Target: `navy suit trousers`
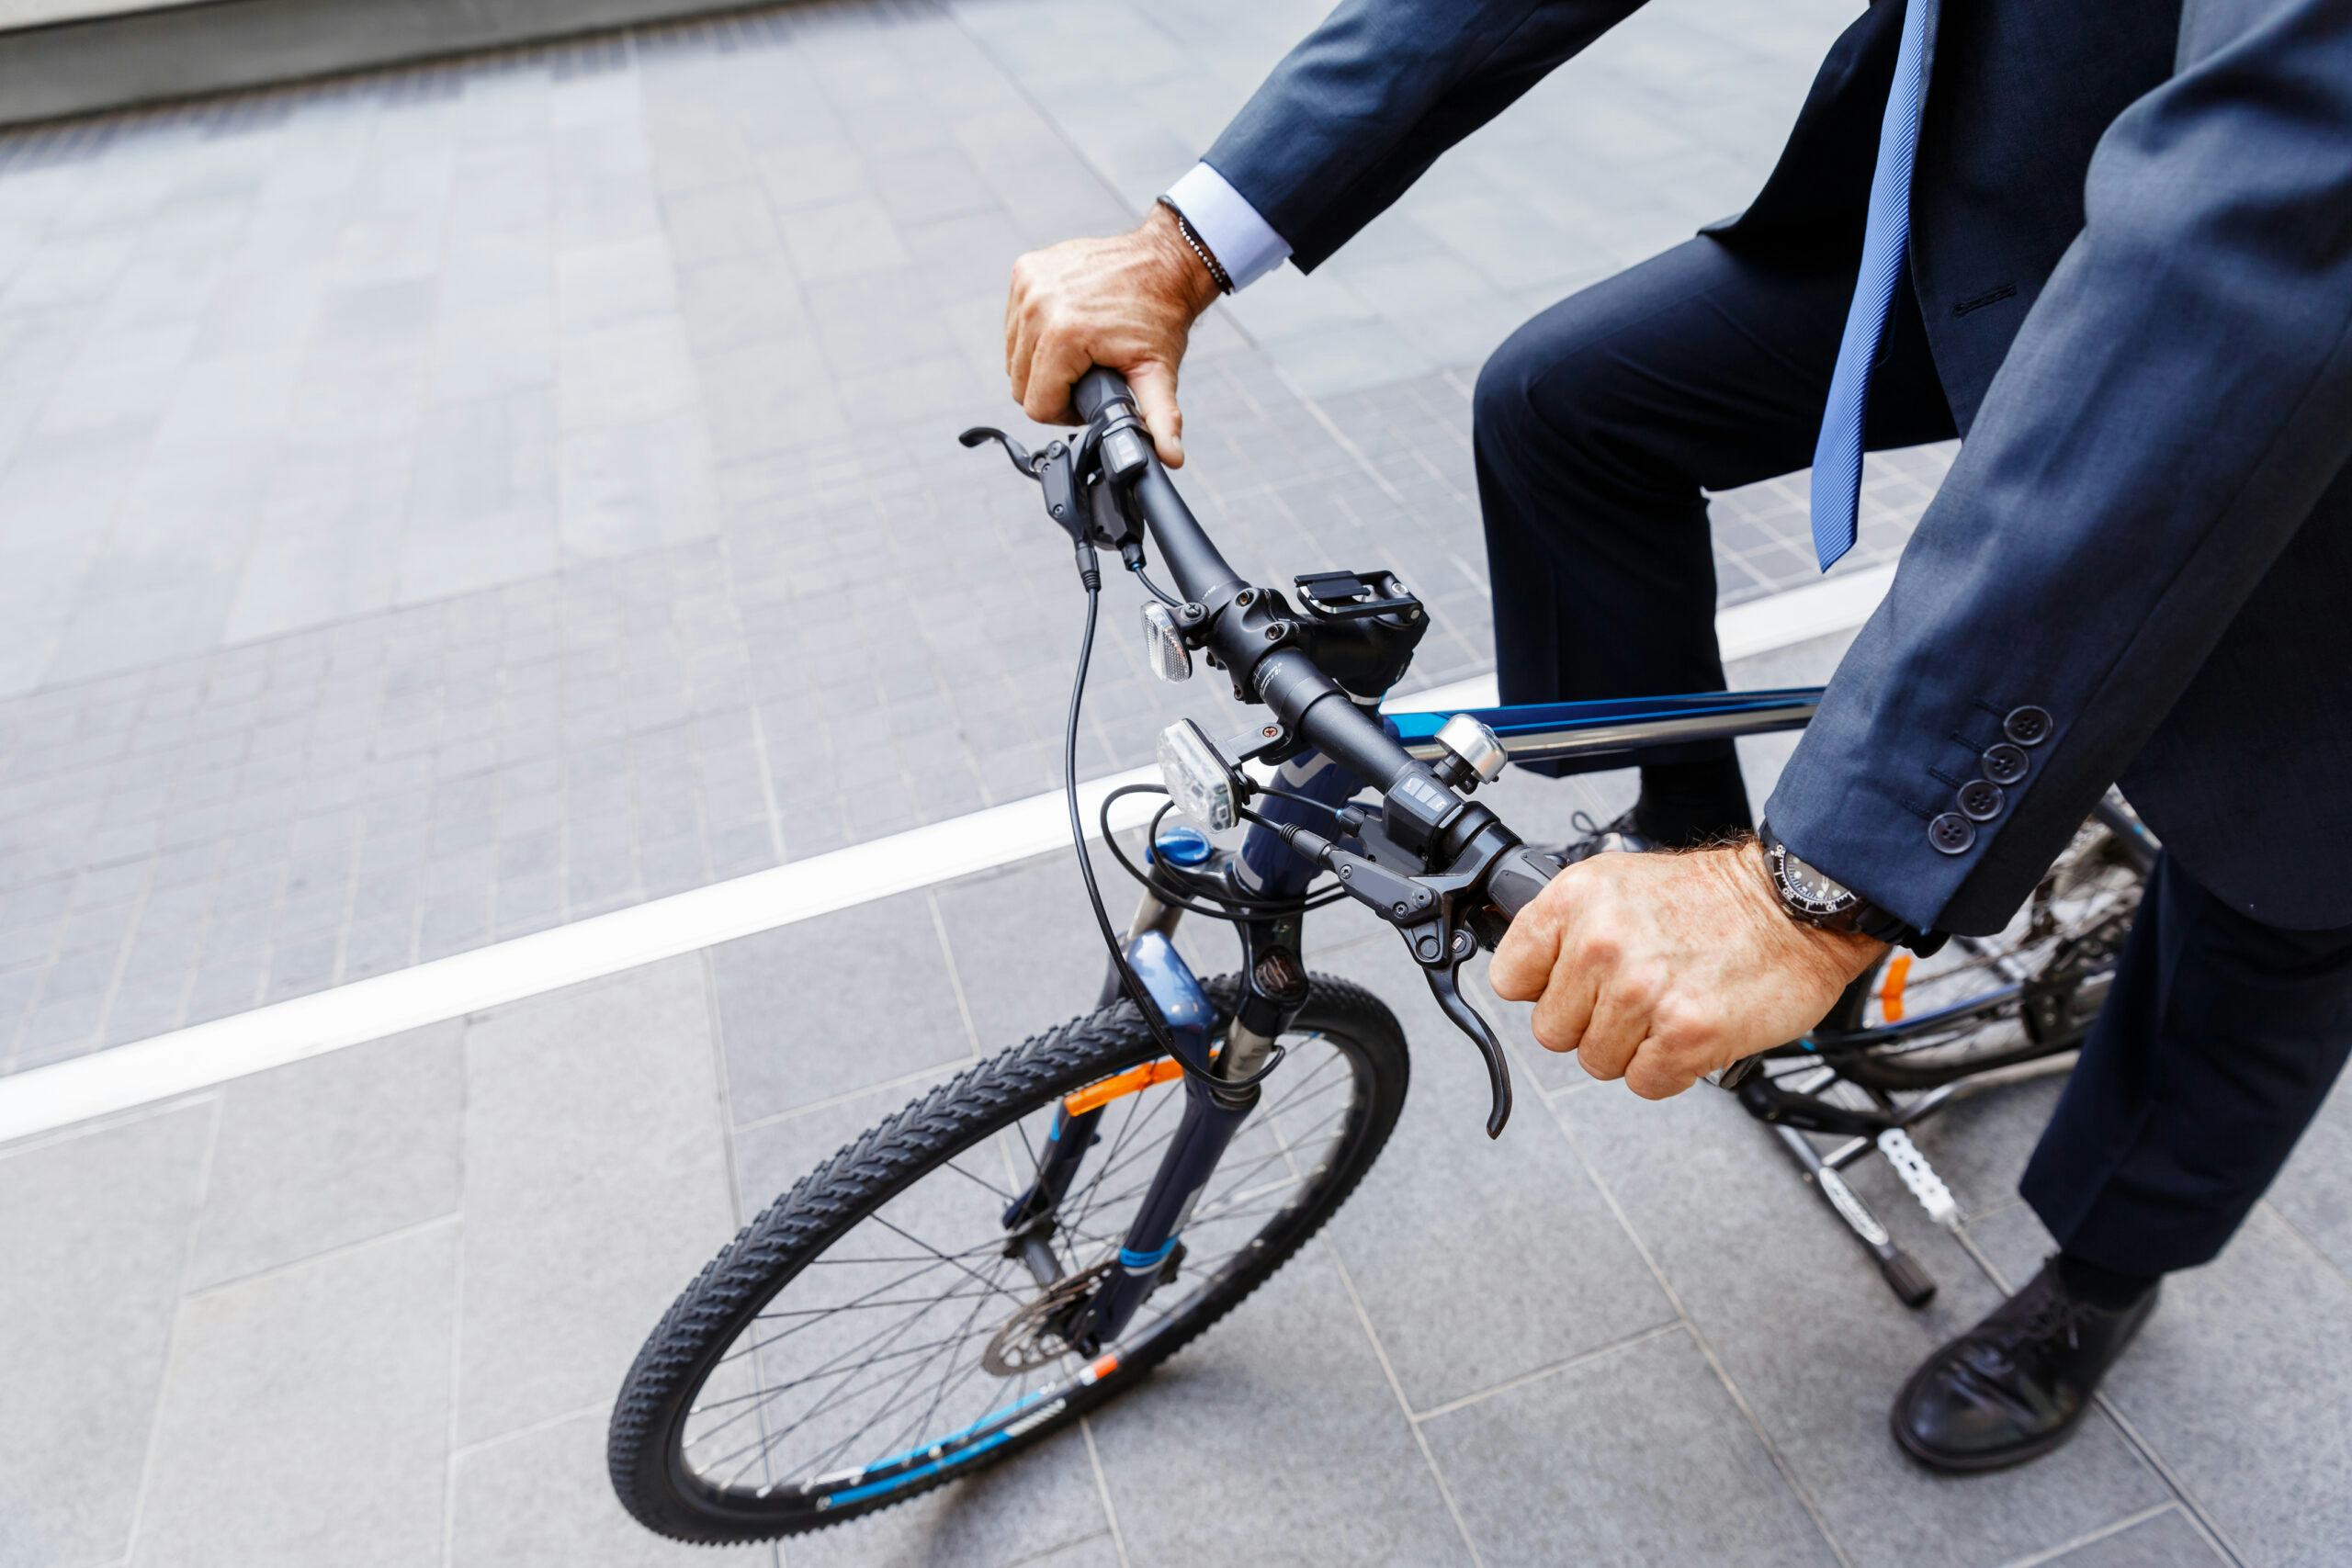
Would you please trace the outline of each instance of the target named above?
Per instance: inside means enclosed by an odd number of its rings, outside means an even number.
[[[1705,494],[1790,472],[1809,463],[1853,280],[1852,271],[1761,260],[1701,237],[1581,292],[1535,317],[1498,350],[1478,378],[1474,441],[1489,558],[1502,700],[1514,703],[1721,689],[1724,679],[1713,629],[1717,591]],[[2154,875],[2111,991],[2026,1176],[2023,1193],[2068,1252],[2128,1273],[2157,1272],[2210,1260],[2273,1178],[2352,1051],[2352,930],[2290,932],[2233,912],[2167,856]],[[1866,441],[1874,450],[1951,437],[1955,430],[1915,302],[1900,299],[1874,378]],[[1719,743],[1662,750],[1653,761],[1728,755]]]

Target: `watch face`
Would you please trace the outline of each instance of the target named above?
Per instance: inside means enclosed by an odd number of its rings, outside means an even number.
[[[1775,845],[1772,852],[1776,882],[1790,906],[1810,915],[1827,917],[1840,914],[1858,902],[1857,896],[1844,886],[1787,851],[1785,845]]]

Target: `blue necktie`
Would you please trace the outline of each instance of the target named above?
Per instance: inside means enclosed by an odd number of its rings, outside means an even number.
[[[1924,89],[1922,67],[1927,15],[1934,0],[1907,0],[1894,79],[1883,121],[1869,204],[1861,262],[1827,396],[1811,479],[1811,520],[1817,558],[1825,573],[1856,541],[1865,419],[1871,371],[1907,258],[1909,190],[1914,171]]]

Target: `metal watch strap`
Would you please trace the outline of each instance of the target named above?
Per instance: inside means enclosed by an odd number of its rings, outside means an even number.
[[[1167,196],[1161,195],[1156,201],[1172,215],[1184,242],[1201,261],[1221,292],[1230,296],[1234,291],[1234,285],[1229,275],[1182,210]]]

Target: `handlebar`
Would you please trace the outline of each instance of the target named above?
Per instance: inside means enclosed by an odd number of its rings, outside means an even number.
[[[1238,625],[1218,651],[1235,671],[1248,671],[1260,696],[1284,725],[1383,791],[1416,771],[1426,771],[1373,718],[1360,710],[1333,680],[1299,649],[1242,645]],[[1222,589],[1247,585],[1222,556],[1171,482],[1147,439],[1140,440],[1141,469],[1133,482],[1133,497],[1183,599],[1196,604],[1213,600]],[[1085,372],[1072,392],[1075,408],[1091,425],[1111,416],[1103,436],[1106,445],[1123,433],[1144,431],[1127,380],[1115,371],[1099,366]],[[1114,411],[1123,403],[1128,412],[1123,417]]]
[[[1101,485],[1118,485],[1169,569],[1196,637],[1295,736],[1383,793],[1382,840],[1425,864],[1427,875],[1408,877],[1294,825],[1281,829],[1287,842],[1328,867],[1400,931],[1442,1010],[1477,1044],[1486,1061],[1493,1094],[1487,1134],[1498,1135],[1512,1101],[1506,1057],[1491,1029],[1461,995],[1456,974],[1477,942],[1490,946],[1559,870],[1556,863],[1521,842],[1485,806],[1464,799],[1446,777],[1414,757],[1299,645],[1280,597],[1254,588],[1225,560],[1161,467],[1125,378],[1098,366],[1083,374],[1071,394],[1098,449]]]

